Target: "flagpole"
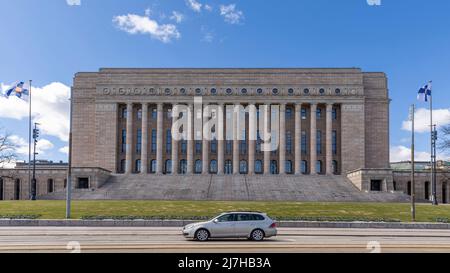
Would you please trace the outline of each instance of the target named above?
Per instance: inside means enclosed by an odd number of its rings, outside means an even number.
[[[431,175],[432,195],[432,202],[433,206],[438,204],[436,198],[436,183],[434,173],[435,172],[434,167],[434,163],[436,159],[435,151],[433,146],[435,145],[434,137],[433,120],[433,106],[432,101],[434,94],[431,94],[431,96],[429,96],[430,102],[430,117],[431,147]]]
[[[31,118],[32,104],[32,80],[29,80],[29,131],[28,135],[29,143],[29,159],[28,165],[29,191],[29,198],[31,201],[32,197],[32,192],[31,173],[31,132],[32,122]]]

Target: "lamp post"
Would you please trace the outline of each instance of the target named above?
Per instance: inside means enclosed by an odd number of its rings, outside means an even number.
[[[37,156],[36,150],[36,146],[38,141],[40,130],[36,127],[40,124],[38,123],[34,123],[33,136],[34,143],[33,156],[33,170],[32,174],[31,193],[31,200],[36,200],[37,191],[36,178],[36,154]]]

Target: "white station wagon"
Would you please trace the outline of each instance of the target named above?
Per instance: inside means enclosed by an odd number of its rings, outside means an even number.
[[[276,222],[269,217],[265,213],[255,212],[226,212],[228,213],[223,213],[209,221],[190,224],[183,227],[182,233],[187,238],[195,239],[201,241],[205,241],[211,238],[247,238],[251,240],[259,241],[277,235]]]

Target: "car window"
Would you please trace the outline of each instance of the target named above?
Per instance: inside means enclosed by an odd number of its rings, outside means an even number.
[[[232,214],[228,214],[221,216],[218,218],[216,219],[220,222],[228,222],[235,221],[234,219],[234,215]]]
[[[256,214],[248,214],[247,216],[249,220],[247,221],[260,221],[264,220],[264,217],[262,215]]]
[[[251,220],[251,215],[247,214],[237,214],[237,221],[251,221],[252,219]]]

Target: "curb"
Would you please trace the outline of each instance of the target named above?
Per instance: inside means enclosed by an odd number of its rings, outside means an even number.
[[[0,219],[0,227],[84,227],[182,227],[188,224],[199,221],[187,220],[39,220],[17,219]],[[440,230],[450,229],[450,224],[444,223],[417,223],[387,222],[324,222],[302,221],[277,221],[278,227],[285,228],[325,228],[372,229],[442,229]]]

